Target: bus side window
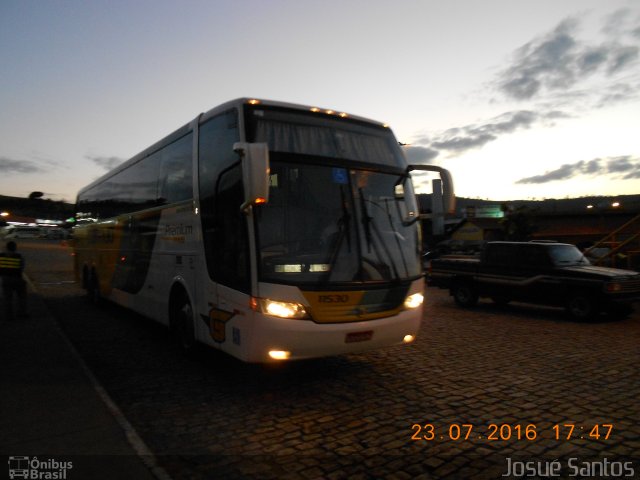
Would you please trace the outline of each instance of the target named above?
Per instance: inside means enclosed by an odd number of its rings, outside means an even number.
[[[162,151],[162,155],[160,181],[160,192],[159,197],[163,203],[172,203],[192,198],[192,134],[188,134],[180,139],[165,147]]]

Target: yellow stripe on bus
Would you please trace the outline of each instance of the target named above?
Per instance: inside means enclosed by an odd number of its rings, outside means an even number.
[[[391,316],[400,312],[401,306],[391,309],[368,311],[372,307],[364,302],[366,292],[363,290],[358,291],[324,291],[320,292],[312,291],[302,291],[303,295],[309,303],[309,309],[313,320],[319,323],[340,323],[367,320]]]

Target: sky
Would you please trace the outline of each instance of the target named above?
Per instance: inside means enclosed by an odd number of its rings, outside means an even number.
[[[452,171],[457,196],[497,200],[640,194],[640,3],[636,0],[386,0],[125,0],[0,0],[0,195],[27,196],[34,191],[44,192],[47,199],[74,201],[79,189],[207,110],[237,97],[253,97],[330,108],[390,124],[411,162],[439,165]],[[430,192],[430,184],[425,177],[414,177],[418,192]]]

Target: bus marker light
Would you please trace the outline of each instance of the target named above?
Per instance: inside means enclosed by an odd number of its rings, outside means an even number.
[[[403,339],[403,343],[410,343],[414,341],[415,337],[416,336],[412,335],[408,334],[409,335],[405,335]]]
[[[285,360],[289,359],[291,354],[289,351],[277,350],[270,350],[268,354],[270,358],[271,358],[275,360]]]
[[[260,311],[258,299],[257,298],[252,296],[250,299],[250,308],[254,311]]]

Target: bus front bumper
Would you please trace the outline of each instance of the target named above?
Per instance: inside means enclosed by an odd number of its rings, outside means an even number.
[[[309,320],[283,319],[256,313],[253,320],[255,330],[251,332],[250,344],[245,361],[262,363],[286,360],[296,360],[354,353],[400,344],[411,343],[417,335],[422,318],[422,307],[414,310],[403,311],[394,316],[373,320],[345,323],[319,324]]]

